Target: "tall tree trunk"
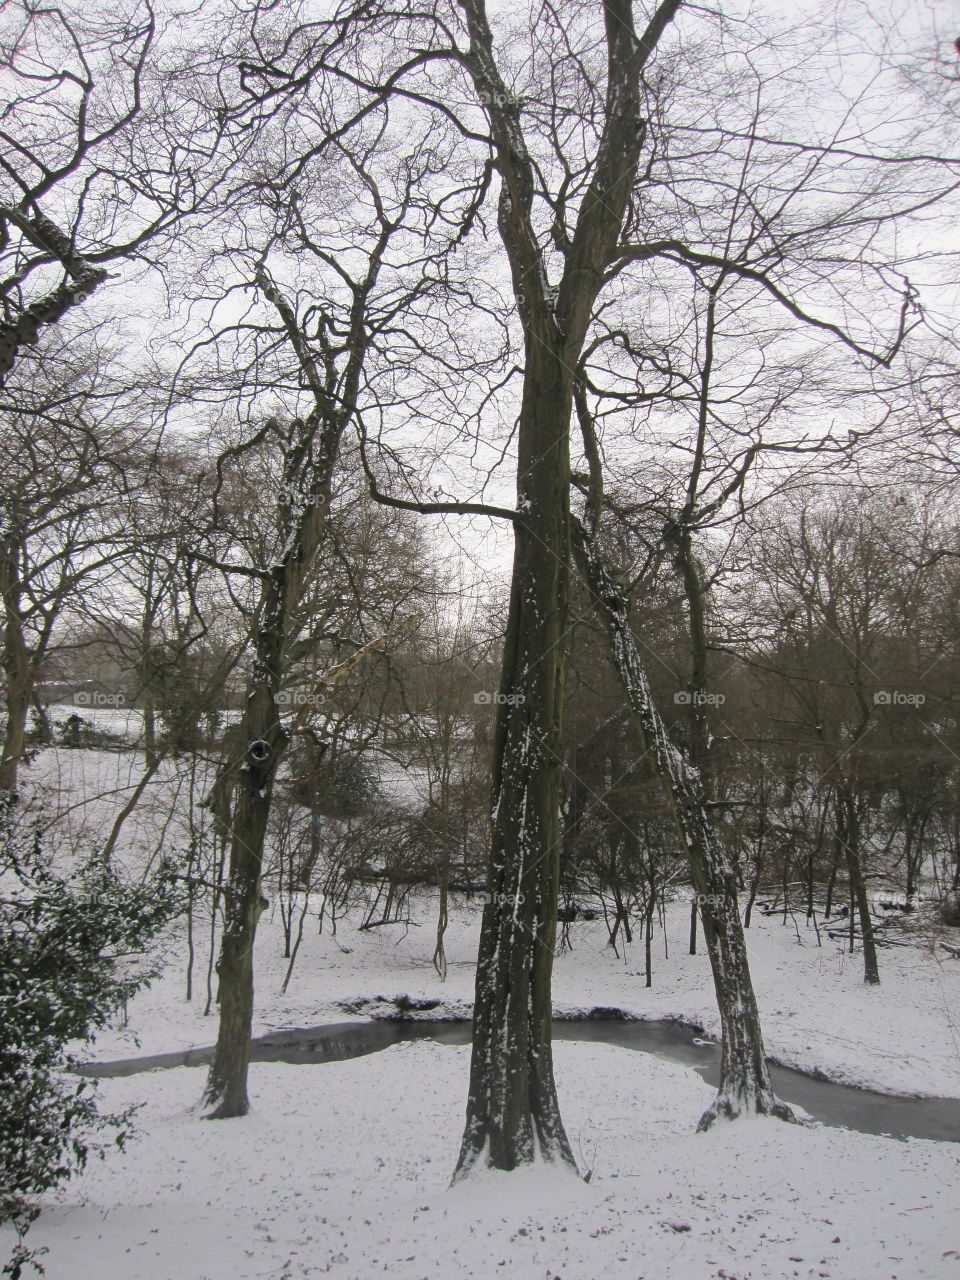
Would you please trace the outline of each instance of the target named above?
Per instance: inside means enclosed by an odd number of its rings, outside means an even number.
[[[529,343],[519,439],[518,498],[524,518],[516,523],[515,558],[495,737],[492,843],[477,969],[472,1055],[467,1118],[456,1177],[464,1176],[482,1159],[488,1166],[508,1170],[541,1157],[576,1167],[560,1115],[553,1073],[551,1042],[551,974],[556,936],[560,865],[560,740],[568,581],[569,423],[572,397],[570,375],[560,354]]]
[[[691,672],[689,690],[691,701],[689,756],[700,774],[700,782],[705,800],[710,790],[710,742],[706,709],[707,649],[704,590],[699,569],[694,556],[690,528],[682,523],[675,533],[676,551],[675,562],[682,579],[687,607],[691,660]],[[689,954],[696,955],[697,937],[698,895],[695,895],[691,906],[689,930]],[[712,333],[713,313],[713,298],[708,318],[708,328]],[[695,493],[696,479],[691,481]],[[706,400],[706,385],[704,395],[704,412]]]
[[[157,744],[156,717],[152,691],[145,687],[143,694],[143,727],[145,768],[149,769],[160,758]]]
[[[445,853],[443,860],[438,869],[438,878],[439,898],[434,952],[432,962],[440,978],[445,981],[447,973],[447,963],[444,942],[448,921],[449,861],[449,856]]]
[[[630,706],[672,799],[675,816],[688,854],[693,882],[702,908],[701,915],[722,1024],[721,1077],[716,1100],[701,1118],[697,1128],[705,1129],[719,1116],[731,1118],[744,1114],[770,1114],[792,1121],[793,1112],[775,1098],[769,1075],[737,901],[736,873],[727,853],[712,831],[699,773],[671,743],[664,723],[655,707],[629,621],[626,602],[602,564],[592,542],[580,525],[574,522],[574,543],[582,573],[606,620],[615,668],[623,685]]]
[[[203,1113],[210,1119],[242,1115],[249,1109],[246,1086],[253,1004],[253,949],[259,917],[267,904],[261,893],[262,862],[276,770],[289,740],[279,718],[278,699],[290,647],[303,620],[297,618],[305,576],[310,570],[325,533],[341,439],[354,411],[367,346],[366,305],[391,235],[386,226],[368,260],[366,273],[356,285],[349,323],[349,352],[344,369],[318,359],[303,333],[295,308],[273,282],[262,262],[255,283],[277,312],[315,404],[310,414],[289,424],[292,432],[283,439],[283,470],[276,508],[276,534],[281,556],[260,577],[260,597],[253,626],[254,664],[239,734],[245,756],[227,767],[237,775],[219,778],[214,788],[221,811],[228,808],[233,788],[230,818],[230,864],[224,892],[225,916],[218,966],[220,1017],[217,1043],[203,1098]],[[357,650],[349,664],[359,660],[378,640]],[[296,731],[309,712],[302,710],[293,726]]]
[[[224,889],[224,921],[218,964],[220,1016],[217,1041],[203,1097],[202,1110],[207,1119],[224,1119],[248,1113],[247,1079],[254,996],[253,953],[258,921],[267,904],[261,892],[262,861],[276,768],[288,741],[280,722],[276,698],[283,644],[283,612],[275,574],[259,631],[254,670],[241,723],[244,757],[228,766],[235,774],[231,817],[229,868]]]
[[[631,0],[605,0],[603,14],[607,52],[607,82],[603,131],[572,235],[565,245],[563,270],[555,292],[550,286],[548,268],[533,210],[540,174],[527,149],[518,104],[500,73],[484,0],[460,0],[471,43],[466,62],[489,121],[495,161],[501,180],[497,227],[508,257],[524,338],[524,381],[518,428],[517,510],[513,572],[495,741],[493,833],[477,969],[472,1060],[465,1130],[455,1178],[463,1177],[479,1163],[507,1170],[540,1157],[576,1168],[556,1099],[551,1050],[551,975],[556,932],[560,866],[560,744],[569,563],[569,439],[574,377],[603,281],[617,248],[637,171],[644,134],[640,82],[642,69],[683,0],[663,0],[638,39]]]
[[[690,731],[690,757],[700,773],[705,795],[711,791],[711,758],[706,696],[708,655],[706,621],[706,594],[700,569],[694,554],[692,536],[688,526],[683,523],[673,536],[676,546],[675,563],[682,579],[687,609],[691,659],[691,673],[689,691],[691,700]]]
[[[842,849],[842,842],[838,831],[834,840],[833,854],[828,882],[824,915],[828,920],[831,916],[833,907],[833,898]]]
[[[690,955],[697,955],[698,907],[696,896],[691,900],[691,906],[689,922],[689,940],[688,951]]]

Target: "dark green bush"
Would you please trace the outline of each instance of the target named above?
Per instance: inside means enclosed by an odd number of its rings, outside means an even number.
[[[34,815],[26,820],[12,799],[0,798],[0,1221],[14,1224],[19,1244],[2,1272],[16,1280],[26,1261],[43,1270],[23,1244],[23,1235],[37,1213],[36,1199],[83,1168],[91,1151],[101,1154],[111,1145],[121,1146],[129,1132],[131,1112],[111,1116],[98,1111],[94,1082],[69,1073],[77,1058],[67,1049],[71,1042],[86,1043],[155,972],[145,948],[182,908],[171,865],[164,864],[146,880],[135,884],[116,872],[94,851],[79,859],[72,857],[70,870],[55,869],[41,834],[42,822]]]

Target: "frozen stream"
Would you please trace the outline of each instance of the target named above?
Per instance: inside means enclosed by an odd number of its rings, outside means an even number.
[[[799,1105],[821,1122],[872,1134],[960,1142],[960,1098],[907,1098],[869,1091],[816,1078],[786,1067],[770,1066],[774,1087],[779,1098]],[[252,1041],[251,1060],[297,1063],[340,1061],[380,1050],[399,1042],[426,1038],[442,1044],[465,1045],[471,1038],[470,1022],[386,1019],[277,1031]],[[719,1083],[719,1045],[703,1038],[691,1027],[675,1022],[591,1018],[554,1021],[553,1038],[609,1044],[650,1053],[694,1068],[708,1084]],[[179,1052],[83,1065],[76,1070],[91,1077],[125,1076],[155,1069],[209,1063],[212,1048],[198,1048]],[[642,1075],[637,1080],[642,1094]]]

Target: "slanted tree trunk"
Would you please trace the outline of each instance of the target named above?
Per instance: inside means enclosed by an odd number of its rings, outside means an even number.
[[[683,758],[669,739],[665,725],[653,703],[649,685],[629,623],[626,601],[602,564],[592,542],[578,521],[574,523],[574,545],[583,576],[606,620],[614,664],[644,738],[671,797],[676,818],[688,854],[693,882],[702,908],[701,914],[722,1024],[721,1077],[716,1100],[700,1119],[698,1129],[708,1128],[718,1116],[730,1118],[745,1114],[770,1114],[793,1121],[793,1111],[775,1098],[769,1075],[737,901],[736,873],[727,853],[712,831],[699,772]]]
[[[55,324],[107,279],[109,273],[105,268],[92,265],[76,253],[72,238],[41,213],[33,198],[27,197],[18,208],[3,207],[4,218],[17,227],[28,241],[52,259],[60,261],[68,278],[44,295],[0,323],[0,387],[2,387],[22,348],[36,345],[43,329]],[[33,215],[28,216],[24,208],[33,205]],[[83,96],[84,116],[88,104]],[[52,174],[46,174],[47,182],[52,180]],[[72,171],[72,164],[66,171]]]

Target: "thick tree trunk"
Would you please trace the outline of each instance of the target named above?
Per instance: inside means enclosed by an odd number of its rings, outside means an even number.
[[[30,699],[29,678],[25,681],[18,671],[11,671],[8,667],[6,682],[6,719],[0,768],[0,792],[16,792],[19,774],[26,741],[26,726]]]
[[[455,1178],[461,1178],[479,1163],[505,1171],[540,1158],[576,1167],[557,1103],[551,1053],[551,974],[556,936],[560,865],[560,740],[568,581],[569,423],[572,397],[569,372],[559,354],[530,343],[521,412],[518,493],[522,521],[517,521],[514,566],[495,740],[492,844],[477,970],[472,1056],[466,1127]]]
[[[775,1099],[765,1058],[758,1011],[749,970],[745,941],[737,903],[736,873],[726,851],[716,838],[711,827],[700,775],[670,742],[665,725],[655,707],[634,637],[630,628],[625,600],[601,563],[589,538],[580,526],[574,524],[574,542],[583,575],[607,622],[614,663],[631,707],[671,797],[677,822],[686,846],[714,980],[722,1026],[721,1077],[717,1098],[700,1120],[698,1128],[706,1128],[719,1116],[731,1118],[744,1114],[772,1114],[784,1119],[795,1119],[789,1108]]]
[[[603,13],[607,47],[607,81],[604,126],[590,182],[583,196],[556,291],[552,289],[533,211],[540,175],[526,147],[518,104],[501,77],[484,0],[461,0],[471,42],[467,62],[488,117],[501,186],[497,225],[509,260],[515,296],[524,331],[524,379],[518,431],[518,500],[513,571],[495,749],[492,845],[477,970],[473,1045],[466,1125],[455,1179],[481,1164],[509,1170],[540,1157],[576,1168],[557,1104],[551,1053],[551,975],[556,932],[560,866],[560,743],[569,562],[569,438],[574,376],[600,289],[620,238],[643,143],[640,73],[682,0],[663,0],[639,39],[634,28],[631,0],[606,0]]]

